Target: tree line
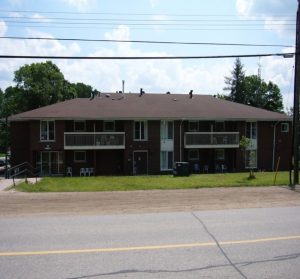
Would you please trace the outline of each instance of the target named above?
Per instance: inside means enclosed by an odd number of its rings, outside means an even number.
[[[82,98],[88,98],[98,92],[90,86],[83,83],[71,83],[67,81],[58,67],[50,61],[22,65],[14,74],[14,78],[15,86],[9,86],[3,92],[0,88],[0,125],[0,152],[5,151],[6,143],[6,130],[5,117],[63,101],[79,97]],[[278,86],[270,81],[267,83],[259,76],[255,75],[247,76],[245,74],[244,67],[239,59],[236,60],[230,77],[225,77],[225,82],[226,86],[223,91],[229,91],[229,94],[218,94],[217,97],[227,100],[278,112],[283,112],[282,97]]]

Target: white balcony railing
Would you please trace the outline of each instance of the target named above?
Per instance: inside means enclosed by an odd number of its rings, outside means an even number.
[[[65,132],[64,135],[64,150],[88,149],[92,150],[99,149],[125,149],[125,132],[101,132],[97,133],[83,132]]]
[[[239,146],[239,132],[186,132],[184,138],[184,147],[187,148],[238,148]]]

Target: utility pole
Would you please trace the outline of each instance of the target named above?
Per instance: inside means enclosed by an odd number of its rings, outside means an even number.
[[[293,185],[299,184],[299,105],[300,83],[300,79],[299,75],[300,65],[300,61],[299,57],[300,51],[300,14],[299,16],[300,8],[300,0],[298,0],[297,18],[296,25],[296,38],[295,61],[295,66],[294,89],[294,100],[293,123],[293,140],[294,144],[293,149],[293,154],[294,162],[293,160],[294,168],[294,176]]]

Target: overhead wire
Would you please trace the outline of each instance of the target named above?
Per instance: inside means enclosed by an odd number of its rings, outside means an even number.
[[[233,58],[240,58],[263,57],[269,57],[274,56],[287,57],[291,57],[295,55],[295,53],[275,53],[253,54],[220,55],[200,56],[59,56],[43,55],[39,56],[35,55],[0,55],[0,59],[8,58],[11,59],[22,59],[20,58],[29,59],[59,59],[82,60],[167,60],[190,59],[210,59]]]
[[[132,43],[155,44],[166,44],[189,45],[197,45],[230,46],[245,46],[250,47],[248,46],[255,47],[294,47],[294,45],[272,44],[262,44],[240,43],[229,43],[207,42],[194,42],[172,41],[164,41],[142,40],[128,40],[106,39],[97,39],[75,38],[62,38],[40,37],[32,37],[10,36],[0,36],[0,39],[26,40],[39,40],[62,41],[69,41],[92,42],[104,42],[127,43]]]

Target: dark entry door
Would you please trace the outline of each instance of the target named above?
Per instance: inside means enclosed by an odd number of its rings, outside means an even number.
[[[139,175],[148,174],[148,155],[147,151],[135,151],[134,154],[133,171],[135,175]]]

